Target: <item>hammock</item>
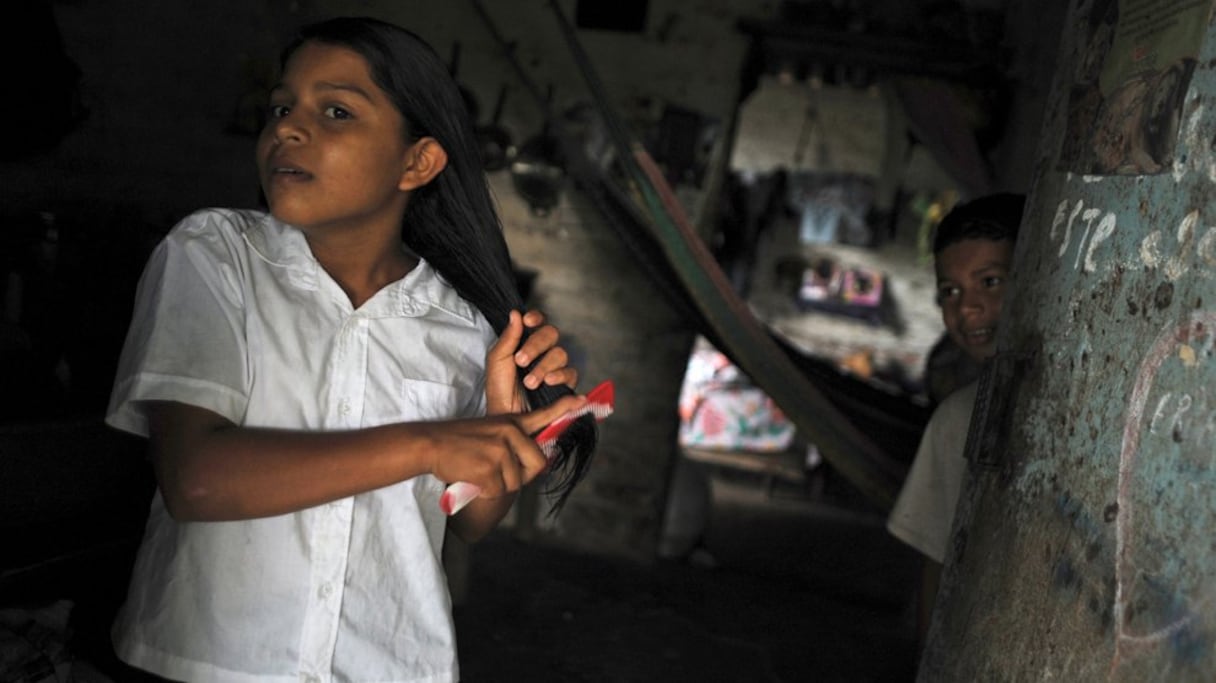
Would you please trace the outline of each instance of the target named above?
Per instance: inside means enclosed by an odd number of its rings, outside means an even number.
[[[806,355],[764,327],[742,301],[694,229],[656,163],[618,118],[577,36],[555,0],[549,1],[590,93],[609,140],[608,154],[590,152],[560,120],[555,127],[565,153],[567,173],[587,195],[677,312],[728,357],[777,403],[805,440],[815,445],[828,463],[877,506],[888,510],[897,494],[928,416],[928,408],[845,374],[827,362]],[[478,0],[472,2],[530,91],[539,93],[516,60],[511,47],[498,32]],[[549,122],[554,120],[547,100],[537,96]]]

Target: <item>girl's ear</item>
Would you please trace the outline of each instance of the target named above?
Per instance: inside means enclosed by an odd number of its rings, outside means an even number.
[[[445,149],[433,137],[423,137],[413,143],[406,152],[403,170],[399,183],[399,189],[403,191],[411,191],[427,184],[446,167],[448,157]]]

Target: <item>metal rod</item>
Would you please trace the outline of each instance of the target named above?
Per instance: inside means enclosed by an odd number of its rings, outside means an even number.
[[[515,44],[506,40],[485,8],[481,0],[469,0],[493,38],[499,46],[521,82],[541,109],[546,120],[550,119],[552,115],[552,110],[551,98],[547,98],[533,81],[520,63],[515,53]]]

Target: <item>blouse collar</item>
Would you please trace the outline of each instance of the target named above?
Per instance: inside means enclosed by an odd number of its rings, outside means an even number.
[[[408,317],[419,317],[432,308],[438,309],[472,324],[477,316],[472,305],[460,296],[433,268],[425,259],[419,258],[415,267],[401,279],[392,283],[369,300],[371,310],[365,311],[370,315],[398,315]],[[266,213],[261,220],[247,222],[242,232],[244,240],[262,260],[283,269],[292,285],[308,291],[316,291],[326,275],[311,250],[302,232]]]

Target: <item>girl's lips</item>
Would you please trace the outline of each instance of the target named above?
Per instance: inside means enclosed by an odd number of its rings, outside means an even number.
[[[271,177],[311,177],[311,174],[304,168],[297,164],[285,154],[274,154],[264,166],[269,169]]]
[[[312,179],[312,174],[298,168],[287,166],[277,166],[271,168],[270,176],[272,180],[276,180],[300,182]]]

